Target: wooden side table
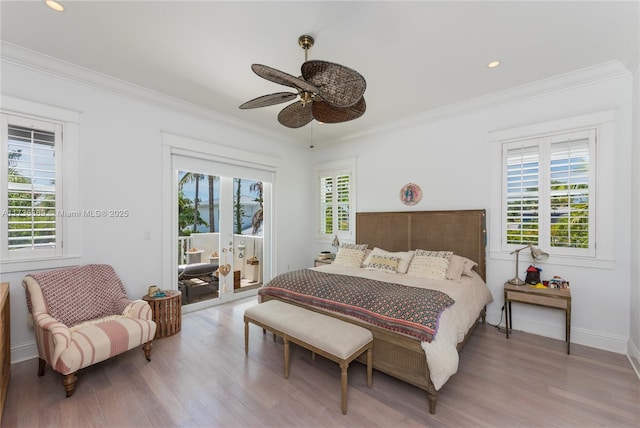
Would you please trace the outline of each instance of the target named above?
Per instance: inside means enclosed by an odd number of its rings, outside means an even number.
[[[163,338],[178,333],[181,329],[181,292],[177,290],[165,290],[166,297],[150,297],[146,294],[142,299],[148,302],[152,310],[152,317],[157,326],[155,339]]]
[[[322,259],[324,258],[316,258],[314,261],[314,267],[322,266],[327,264],[331,264],[332,263],[334,259],[332,258]]]
[[[509,332],[512,326],[512,319],[511,302],[515,302],[535,305],[550,308],[559,309],[565,311],[565,340],[567,344],[567,354],[570,353],[571,310],[571,295],[569,289],[537,288],[530,287],[529,285],[516,286],[507,282],[504,285],[504,296],[506,315],[506,337],[509,338]]]

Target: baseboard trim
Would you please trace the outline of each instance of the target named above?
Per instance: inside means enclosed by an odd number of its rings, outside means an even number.
[[[627,356],[639,380],[640,380],[640,350],[636,344],[630,339],[628,343],[628,351]]]
[[[619,336],[575,327],[571,327],[571,343],[577,344],[608,351],[620,354],[629,355],[630,350],[628,337]],[[560,340],[564,340],[565,336],[565,328],[564,324],[551,324],[529,319],[525,320],[518,319],[514,319],[515,330],[521,331],[542,336]],[[500,323],[505,326],[504,316],[499,312],[487,312],[487,320],[492,324]]]
[[[11,348],[11,363],[17,363],[28,360],[33,359],[38,357],[37,346],[35,340],[34,341],[16,345]]]

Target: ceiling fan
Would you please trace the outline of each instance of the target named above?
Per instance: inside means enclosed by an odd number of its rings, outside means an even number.
[[[279,92],[261,96],[246,102],[239,106],[240,109],[249,109],[270,106],[286,102],[298,98],[295,102],[288,105],[278,114],[278,121],[283,125],[290,128],[299,128],[309,123],[314,119],[323,123],[338,123],[353,120],[363,115],[366,109],[366,105],[363,95],[366,88],[366,82],[362,75],[353,69],[332,62],[317,60],[307,60],[308,49],[314,45],[314,38],[308,35],[303,35],[298,38],[298,42],[305,52],[305,61],[301,67],[302,77],[297,77],[265,65],[254,64],[250,67],[258,76],[276,83],[294,88],[298,92]]]

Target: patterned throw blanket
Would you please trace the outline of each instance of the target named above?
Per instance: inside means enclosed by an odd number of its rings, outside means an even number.
[[[259,295],[283,298],[296,302],[330,310],[358,318],[380,327],[399,332],[430,342],[436,336],[440,315],[445,309],[456,302],[446,294],[439,291],[408,286],[352,276],[333,274],[306,269],[280,274],[259,289]]]

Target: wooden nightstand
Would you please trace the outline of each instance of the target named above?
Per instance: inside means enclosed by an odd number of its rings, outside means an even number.
[[[333,258],[324,259],[316,258],[314,261],[314,267],[322,266],[325,265],[330,264],[333,262]]]
[[[525,303],[550,308],[559,309],[565,311],[565,340],[567,344],[567,354],[570,353],[571,308],[571,295],[569,289],[538,288],[534,288],[526,284],[521,286],[517,286],[509,283],[504,283],[504,294],[506,321],[506,337],[509,338],[509,332],[512,327],[512,319],[511,302]]]

